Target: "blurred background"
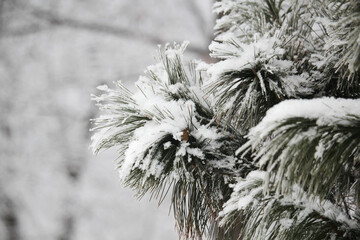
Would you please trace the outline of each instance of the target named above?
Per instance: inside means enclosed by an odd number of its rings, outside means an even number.
[[[94,103],[90,99],[90,93],[97,93],[96,86],[103,84],[111,86],[113,81],[122,80],[129,88],[134,89],[134,83],[149,64],[155,63],[157,44],[187,41],[191,42],[186,54],[189,58],[208,59],[208,46],[213,36],[214,17],[211,10],[212,0],[21,0],[0,0],[0,240],[147,240],[178,239],[173,218],[169,213],[169,202],[158,208],[156,201],[149,202],[147,196],[139,202],[131,190],[122,188],[115,169],[116,151],[108,151],[94,157],[89,149],[91,134],[89,120],[99,115]]]

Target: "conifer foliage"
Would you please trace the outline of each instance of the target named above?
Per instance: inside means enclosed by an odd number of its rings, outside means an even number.
[[[96,153],[114,146],[119,150],[118,166],[122,183],[136,190],[140,197],[148,193],[160,202],[169,194],[179,235],[184,239],[360,239],[360,2],[356,0],[223,0],[215,2],[213,11],[219,15],[215,28],[216,37],[209,47],[213,58],[219,59],[216,63],[209,64],[199,61],[186,62],[182,57],[188,43],[169,45],[159,49],[159,62],[147,69],[146,76],[141,76],[137,82],[138,92],[132,93],[118,81],[114,90],[100,85],[101,94],[93,97],[104,114],[93,121],[92,149]]]

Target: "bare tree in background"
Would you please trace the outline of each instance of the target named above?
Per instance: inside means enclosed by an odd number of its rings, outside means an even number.
[[[188,36],[196,35],[197,42],[189,46],[188,51],[202,59],[209,54],[207,47],[212,37],[212,23],[202,10],[202,6],[206,0],[194,1],[180,1],[166,0],[155,2],[153,9],[149,8],[150,3],[138,4],[142,1],[105,1],[100,4],[113,4],[115,9],[106,20],[106,16],[109,9],[92,7],[98,1],[68,1],[0,0],[0,99],[0,239],[11,240],[53,239],[62,240],[80,239],[81,235],[78,230],[85,213],[78,210],[82,207],[79,199],[85,180],[90,177],[87,169],[91,164],[88,160],[88,116],[94,116],[96,111],[89,101],[89,95],[96,85],[121,78],[134,80],[153,57],[137,60],[138,66],[129,65],[127,58],[134,53],[152,49],[156,50],[158,44],[183,40],[184,30],[177,30],[165,36],[166,28],[154,25],[147,29],[140,27],[146,21],[152,21],[151,12],[164,3],[178,5],[179,16],[186,15],[181,21],[191,27]],[[163,10],[158,22],[170,21],[170,14]],[[127,22],[115,21],[117,7],[123,15],[121,20],[129,18]],[[143,19],[136,22],[131,12],[138,12]],[[124,41],[130,44],[135,41],[134,46],[119,48]],[[84,107],[80,108],[74,106],[74,102]],[[99,195],[95,189],[93,195]]]

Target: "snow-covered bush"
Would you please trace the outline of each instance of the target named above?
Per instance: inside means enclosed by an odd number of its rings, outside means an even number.
[[[160,48],[160,62],[147,68],[147,75],[140,77],[137,83],[138,91],[132,94],[119,81],[115,90],[104,86],[98,87],[104,94],[93,97],[105,114],[94,120],[95,126],[92,147],[95,153],[102,149],[117,147],[119,151],[119,166],[120,178],[126,185],[136,189],[141,196],[148,192],[161,202],[168,192],[172,192],[172,204],[178,228],[182,237],[196,239],[207,237],[211,239],[360,239],[360,24],[360,1],[313,0],[225,0],[214,3],[214,10],[219,16],[215,28],[217,36],[210,46],[211,56],[220,60],[210,65],[200,61],[184,62],[182,55],[188,43]]]

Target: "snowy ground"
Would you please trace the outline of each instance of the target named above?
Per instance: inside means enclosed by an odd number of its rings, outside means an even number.
[[[149,203],[147,196],[140,202],[133,197],[134,193],[120,186],[115,168],[116,151],[109,151],[94,157],[88,148],[90,142],[89,119],[98,116],[97,110],[89,95],[96,92],[96,86],[110,83],[120,79],[133,88],[133,83],[148,65],[154,63],[158,43],[187,40],[192,42],[188,57],[205,58],[212,32],[211,0],[153,0],[149,1],[131,0],[81,1],[69,0],[63,1],[49,0],[1,0],[0,5],[0,55],[0,182],[0,239],[17,240],[47,240],[51,239],[70,240],[177,239],[172,216],[168,216],[168,202],[159,208],[155,201]]]

